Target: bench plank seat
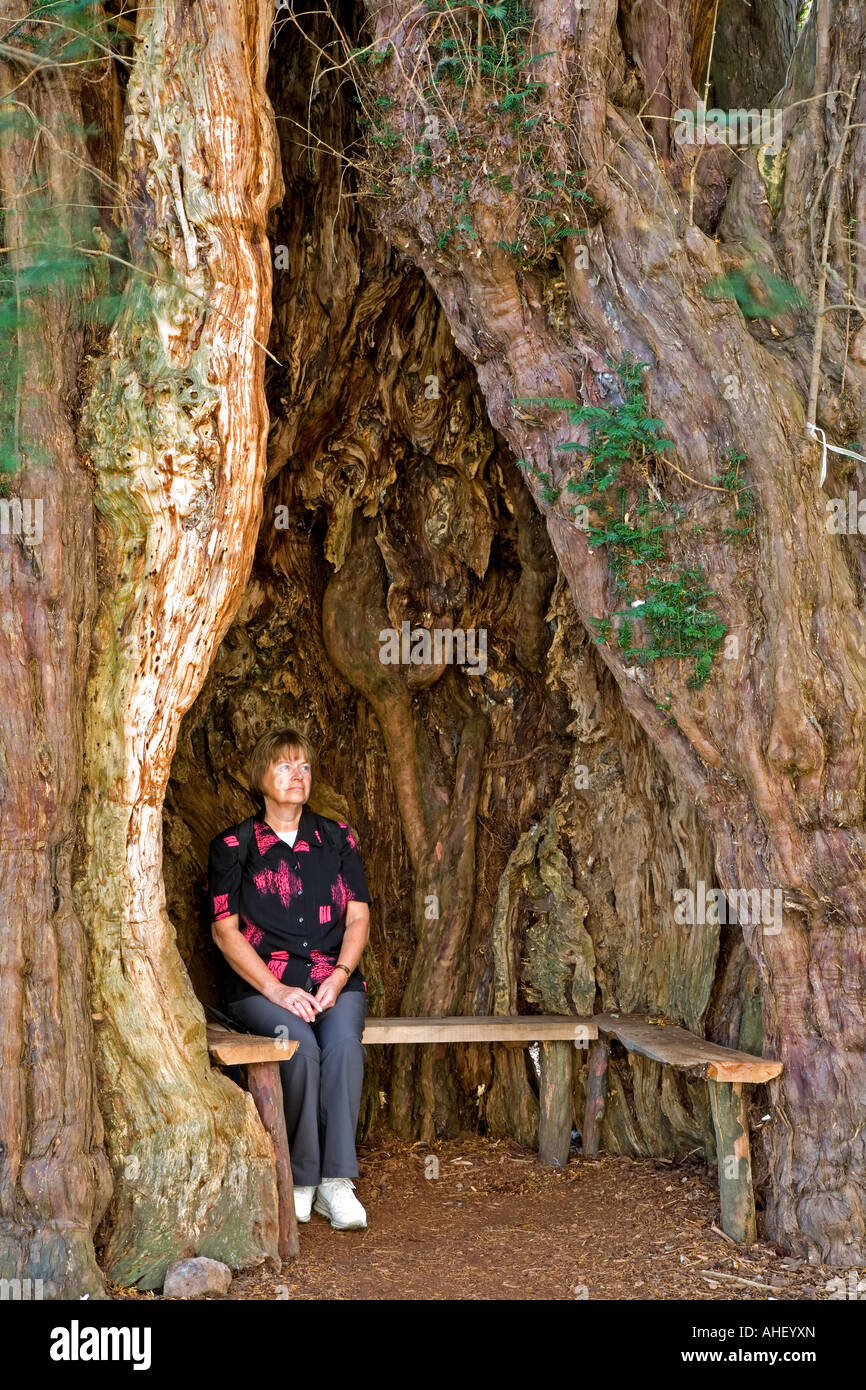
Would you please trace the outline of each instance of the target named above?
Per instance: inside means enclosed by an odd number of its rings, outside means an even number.
[[[727,1083],[744,1082],[751,1084],[763,1083],[778,1076],[783,1068],[782,1062],[730,1049],[703,1039],[676,1025],[656,1024],[639,1015],[622,1015],[602,1014],[595,1016],[594,1022],[603,1033],[616,1037],[628,1050],[637,1052],[653,1060],[680,1068],[695,1070],[708,1079]]]
[[[287,1061],[300,1046],[297,1042],[272,1037],[241,1034],[215,1024],[207,1024],[207,1039],[209,1054],[223,1065],[245,1065],[251,1063]]]
[[[378,1044],[449,1042],[517,1042],[525,1045],[534,1041],[576,1041],[582,1046],[597,1037],[596,1021],[591,1017],[525,1015],[521,1016],[464,1016],[408,1018],[396,1017],[367,1019],[363,1036],[363,1043]]]

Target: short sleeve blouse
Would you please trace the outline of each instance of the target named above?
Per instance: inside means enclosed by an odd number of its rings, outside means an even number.
[[[209,854],[208,897],[211,920],[218,921],[237,913],[240,930],[279,981],[312,991],[333,972],[342,945],[348,904],[353,901],[370,903],[369,891],[354,834],[348,824],[326,820],[303,806],[293,847],[284,842],[260,816],[254,817],[245,865],[240,865],[237,826],[225,830],[211,841]],[[226,964],[222,981],[223,1002],[228,1003],[257,994],[257,990]],[[357,966],[345,983],[345,990],[366,990],[366,982]]]

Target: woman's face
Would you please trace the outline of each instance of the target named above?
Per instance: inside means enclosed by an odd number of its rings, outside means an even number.
[[[300,747],[285,752],[272,762],[262,782],[265,797],[279,805],[286,806],[304,804],[309,796],[311,784],[311,769]]]

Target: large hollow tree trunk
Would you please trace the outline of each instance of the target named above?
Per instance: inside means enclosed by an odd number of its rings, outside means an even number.
[[[270,317],[270,260],[264,221],[275,190],[273,122],[264,89],[270,19],[263,6],[159,1],[138,17],[138,46],[126,98],[127,119],[122,167],[133,275],[105,357],[94,365],[85,432],[96,473],[102,598],[95,629],[95,654],[87,693],[85,841],[76,895],[90,935],[102,1102],[116,1191],[100,1234],[107,1271],[117,1280],[154,1288],[172,1259],[191,1250],[240,1266],[275,1254],[277,1233],[273,1168],[269,1143],[249,1098],[209,1065],[203,1015],[176,947],[162,880],[162,805],[181,717],[195,697],[244,590],[260,518],[265,459],[264,348]]]
[[[866,1151],[860,1099],[866,1090],[866,891],[863,820],[866,653],[859,578],[842,541],[828,532],[817,448],[805,434],[813,313],[796,317],[784,297],[770,314],[775,334],[730,303],[712,303],[700,290],[760,253],[771,271],[814,298],[817,278],[802,233],[819,208],[817,250],[835,184],[823,176],[826,160],[843,166],[841,224],[851,215],[852,241],[866,242],[861,204],[844,190],[862,185],[865,89],[855,94],[851,138],[843,142],[847,103],[838,97],[792,105],[818,92],[851,92],[863,55],[864,16],[859,4],[821,4],[801,37],[804,55],[785,94],[787,170],[775,220],[753,151],[743,155],[727,201],[725,249],[708,236],[720,204],[719,150],[655,149],[635,115],[639,97],[622,83],[621,41],[611,0],[576,8],[551,0],[536,11],[533,130],[556,177],[583,168],[593,205],[588,224],[589,271],[567,237],[554,261],[539,253],[533,269],[515,259],[527,167],[503,106],[494,117],[483,89],[426,88],[439,123],[429,142],[435,174],[408,181],[405,163],[426,116],[406,73],[432,70],[426,25],[402,2],[368,5],[374,45],[395,58],[377,64],[369,89],[386,98],[389,137],[369,146],[378,225],[426,274],[449,318],[456,341],[475,367],[491,420],[530,469],[529,481],[582,621],[590,628],[618,608],[607,554],[548,492],[571,477],[556,446],[587,436],[542,405],[516,407],[514,398],[602,399],[611,382],[604,354],[619,362],[627,352],[650,365],[644,390],[677,451],[648,475],[665,504],[682,508],[670,550],[682,569],[700,565],[715,589],[714,607],[735,642],[716,657],[709,680],[694,689],[689,661],[636,662],[609,638],[599,649],[626,703],[715,831],[717,880],[724,890],[782,890],[786,909],[779,933],[746,926],[744,936],[761,975],[767,1048],[786,1064],[772,1091],[774,1123],[763,1128],[772,1177],[766,1216],[768,1234],[810,1258],[848,1265],[866,1259],[866,1215],[862,1185]],[[827,316],[817,422],[836,439],[863,419],[863,372],[855,351],[848,355],[844,421],[839,386],[846,341],[844,313]],[[756,505],[752,538],[733,544],[733,508],[717,496],[730,450],[740,455]],[[668,52],[673,64],[688,63],[687,17],[670,10]],[[846,284],[846,249],[833,234],[830,285]],[[552,275],[564,275],[568,294],[555,321],[547,292]],[[691,81],[686,71],[667,75],[672,103],[683,102]],[[631,503],[641,478],[624,473]],[[655,38],[644,27],[631,36],[636,46]],[[657,55],[637,52],[647,72]],[[815,26],[818,63],[808,61]]]
[[[4,342],[3,448],[13,466],[2,490],[13,517],[20,503],[25,526],[0,536],[0,704],[4,712],[0,737],[0,890],[2,894],[0,1028],[0,1277],[42,1280],[43,1297],[104,1297],[91,1240],[112,1188],[97,1100],[84,932],[71,895],[71,864],[82,775],[81,715],[96,594],[90,475],[76,454],[73,402],[85,331],[79,309],[94,293],[88,274],[71,284],[55,272],[50,284],[37,268],[49,256],[52,233],[59,248],[91,233],[81,213],[94,196],[87,170],[94,157],[85,134],[89,120],[107,115],[83,72],[26,62],[32,30],[19,29],[20,64],[0,64],[0,91],[18,93],[18,105],[4,105],[0,152],[5,291],[11,282],[18,305],[12,342]],[[26,6],[2,5],[3,29],[25,16]]]
[[[815,300],[825,218],[832,217],[818,425],[839,443],[858,437],[864,348],[838,298],[864,292],[862,264],[843,239],[863,244],[864,88],[847,104],[864,48],[859,4],[818,5],[789,69],[790,18],[757,26],[780,37],[767,72],[790,72],[783,159],[677,146],[665,124],[670,107],[696,101],[711,34],[706,4],[666,6],[661,28],[641,5],[540,3],[532,13],[535,62],[489,91],[477,61],[467,91],[434,77],[444,17],[400,2],[367,6],[383,61],[355,74],[375,136],[363,172],[378,230],[345,198],[338,154],[357,134],[336,75],[286,59],[287,121],[318,123],[322,148],[290,131],[284,161],[295,181],[284,240],[294,273],[277,293],[273,437],[266,471],[262,366],[271,285],[264,221],[276,182],[265,72],[269,17],[236,4],[173,2],[139,10],[121,176],[134,275],[107,352],[94,363],[83,437],[96,474],[99,603],[87,701],[82,845],[69,871],[90,941],[94,1001],[88,999],[60,852],[56,899],[63,929],[52,942],[50,852],[34,865],[44,910],[25,924],[19,859],[10,1059],[29,1015],[50,1021],[50,1054],[69,1106],[51,1119],[78,1178],[72,1197],[57,1187],[49,1124],[24,1133],[28,1096],[46,1098],[35,1071],[3,1093],[5,1116],[21,1137],[2,1215],[12,1263],[39,1276],[65,1241],[76,1250],[66,1288],[99,1291],[87,1239],[108,1198],[87,1050],[92,1007],[114,1197],[98,1238],[111,1276],[152,1288],[173,1256],[195,1249],[242,1265],[276,1250],[275,1198],[266,1138],[248,1103],[208,1066],[202,1022],[166,911],[162,871],[163,801],[181,721],[205,681],[222,729],[190,724],[177,771],[196,836],[246,812],[242,758],[267,722],[315,708],[335,763],[374,829],[385,805],[402,828],[374,853],[372,882],[413,902],[394,911],[403,959],[377,924],[386,990],[403,1010],[531,1006],[565,1010],[588,998],[665,1008],[699,1027],[711,993],[719,929],[673,923],[672,891],[709,875],[710,839],[722,888],[783,891],[781,932],[746,924],[716,990],[719,1017],[743,1031],[737,981],[760,979],[765,1047],[786,1062],[763,1133],[770,1169],[766,1232],[795,1251],[845,1265],[864,1259],[864,1043],[863,716],[866,700],[860,540],[828,533],[815,444],[806,439],[814,318],[786,300],[752,318],[700,291],[757,260]],[[708,573],[731,645],[696,689],[690,661],[638,659],[625,640],[608,542],[594,546],[565,504],[587,465],[556,447],[588,436],[556,410],[512,398],[566,398],[619,409],[623,398],[612,365],[628,352],[649,364],[643,390],[676,453],[630,453],[621,475],[631,520],[643,486],[669,510],[668,563]],[[486,1090],[489,1125],[531,1137],[534,1103],[522,1065],[467,1047],[453,1073],[434,1057],[397,1066],[391,1100],[400,1123],[430,1134],[455,1122],[454,1076],[473,1098]],[[495,625],[495,668],[480,692],[438,672],[422,681],[378,664],[374,614],[451,625],[463,611]],[[52,716],[71,771],[46,815],[45,847],[67,840],[79,775],[67,716],[85,674],[75,626],[87,631],[96,601],[80,541],[81,586],[67,589],[69,682]],[[630,1151],[699,1137],[707,1125],[660,1084],[636,1123],[625,1102],[606,1119],[608,1144]],[[261,561],[233,629],[255,549],[266,481],[268,505],[288,499],[293,531],[258,536]],[[745,540],[731,494],[717,484],[733,449],[756,504]],[[524,462],[544,546],[506,476],[508,448]],[[44,585],[29,607],[14,599],[13,636],[56,606]],[[716,35],[712,77],[732,94],[737,57]],[[18,749],[19,823],[31,825],[32,768]],[[71,442],[53,400],[40,403],[60,460]],[[38,1005],[26,962],[48,944]],[[24,700],[23,638],[5,676]],[[559,571],[556,641],[551,647],[545,609]],[[561,656],[579,623],[600,645]],[[827,492],[845,495],[849,478],[831,456]],[[196,797],[202,751],[221,765]],[[71,1021],[76,1048],[64,1051],[56,1018]],[[300,593],[307,632],[285,611]],[[246,678],[247,705],[226,695]],[[74,377],[72,355],[50,379]],[[72,474],[69,505],[85,506]],[[348,750],[341,720],[357,724]]]
[[[683,879],[713,881],[709,836],[604,673],[562,587],[542,518],[485,414],[472,363],[459,353],[435,296],[398,250],[389,251],[352,193],[354,174],[333,154],[354,135],[351,94],[340,70],[322,73],[319,51],[331,38],[325,15],[303,16],[313,42],[299,42],[291,20],[280,21],[270,87],[281,131],[313,123],[312,141],[285,140],[282,151],[287,197],[274,218],[275,320],[271,346],[286,368],[269,368],[272,425],[266,517],[286,513],[283,530],[261,529],[254,584],[207,690],[188,720],[221,794],[236,800],[244,775],[229,729],[248,747],[262,721],[314,720],[328,779],[349,797],[375,896],[373,1010],[393,1014],[418,1008],[419,957],[435,963],[441,930],[449,947],[428,995],[440,1012],[550,1011],[624,1007],[662,1012],[699,1030],[712,990],[718,927],[690,928],[674,921],[673,891]],[[371,1055],[368,1114],[374,1114],[390,1068],[391,1122],[417,1135],[430,1122],[451,1133],[456,1109],[460,1122],[537,1143],[537,1103],[523,1053],[480,1045],[457,1048],[450,1073],[430,1048],[420,1064],[436,1074],[434,1102],[404,1050]],[[447,929],[408,854],[399,806],[418,744],[422,790],[444,807],[454,782],[466,698],[490,720],[475,818],[472,919],[467,935]],[[462,623],[488,631],[491,657],[486,674],[420,681],[420,669],[391,671],[394,692],[413,693],[403,723],[409,737],[382,742],[379,720],[350,695],[354,667],[383,678],[377,627],[402,621],[452,625],[468,598]],[[713,1139],[704,1086],[673,1085],[657,1063],[625,1067],[605,1121],[605,1145],[617,1152],[681,1155]],[[346,557],[355,512],[371,519],[387,575],[372,579],[371,604],[389,615],[370,627]],[[319,636],[322,587],[332,565],[344,614],[349,662],[337,658],[350,689],[332,668]],[[177,772],[172,838],[205,846],[200,814],[189,802],[185,756]],[[550,828],[517,868],[510,853],[540,816]],[[578,968],[595,952],[595,981]],[[556,835],[568,852],[567,868],[553,846]],[[739,999],[726,1000],[739,1023]]]

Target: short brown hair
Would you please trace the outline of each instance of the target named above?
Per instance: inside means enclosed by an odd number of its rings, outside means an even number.
[[[303,731],[289,727],[267,733],[260,738],[251,752],[248,766],[250,790],[263,799],[262,780],[272,763],[283,754],[291,754],[299,750],[310,764],[312,773],[314,757],[313,744]]]

